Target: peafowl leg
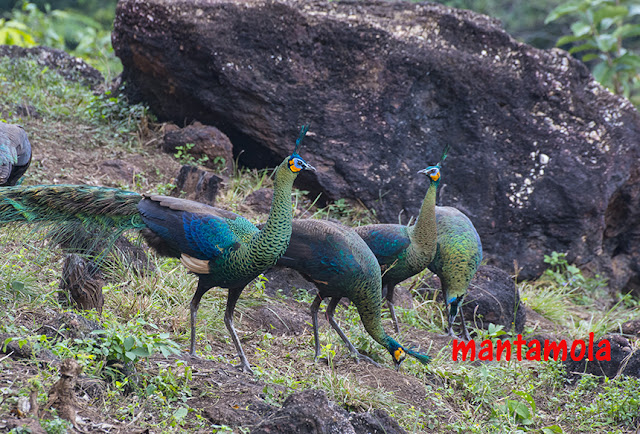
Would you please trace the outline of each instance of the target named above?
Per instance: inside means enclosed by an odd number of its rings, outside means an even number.
[[[362,354],[355,348],[341,329],[335,320],[334,317],[335,310],[341,298],[342,297],[333,297],[330,301],[326,311],[328,321],[341,338],[346,345],[349,349],[352,355],[356,360],[361,359],[371,363],[380,368],[380,365],[369,357]]]
[[[464,315],[462,311],[462,307],[461,305],[458,309],[458,315],[460,315],[461,320],[462,338],[466,341],[470,341],[471,339],[470,335],[465,322]]]
[[[449,312],[448,318],[448,322],[447,335],[453,337],[453,338],[457,338],[457,336],[453,330],[453,325],[456,317],[456,313],[452,313],[451,311],[454,309],[450,308],[450,314]]]
[[[311,317],[312,315],[312,321],[314,336],[315,349],[315,353],[314,362],[319,358],[320,352],[319,336],[318,327],[318,312],[320,305],[323,299],[318,295],[310,307]]]
[[[227,300],[227,304],[224,319],[225,324],[231,336],[239,356],[241,364],[238,367],[242,370],[249,373],[253,373],[247,360],[236,332],[233,323],[233,315],[236,303],[244,287],[239,288],[230,288]]]
[[[191,329],[190,338],[190,350],[189,352],[190,356],[195,357],[196,324],[196,319],[197,313],[199,306],[200,301],[202,297],[210,288],[202,279],[199,279],[197,289],[190,303],[190,325]]]
[[[396,333],[399,334],[400,332],[398,320],[396,314],[393,300],[394,296],[395,284],[389,288],[387,288],[386,295],[387,305],[389,309]]]

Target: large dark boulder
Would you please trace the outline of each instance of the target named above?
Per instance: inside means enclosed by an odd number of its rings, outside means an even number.
[[[522,333],[526,322],[526,312],[521,302],[519,291],[515,283],[505,271],[493,266],[481,266],[476,273],[470,285],[468,293],[465,297],[463,311],[468,324],[487,329],[489,324],[502,325],[507,332]]]
[[[595,357],[593,361],[588,361],[588,351],[580,347],[575,350],[572,356],[567,357],[564,363],[567,373],[570,378],[578,378],[583,374],[588,374],[613,378],[621,374],[640,378],[640,351],[634,351],[633,346],[627,339],[620,335],[614,334],[610,334],[595,342],[593,346],[593,353]],[[610,349],[610,360],[598,360],[597,354],[599,349],[604,348],[602,342],[605,340],[609,341]],[[589,338],[585,337],[582,341],[589,343]],[[584,351],[584,356],[580,358],[580,351]],[[574,357],[579,360],[573,360]]]
[[[253,166],[276,166],[291,150],[300,124],[313,125],[301,154],[319,170],[301,176],[296,185],[315,193],[322,190],[329,201],[341,198],[357,200],[374,209],[382,221],[393,222],[416,215],[427,186],[417,171],[437,161],[446,143],[453,146],[443,169],[442,204],[458,207],[470,217],[480,233],[488,263],[510,270],[515,259],[523,269],[519,277],[534,277],[544,269],[543,255],[552,251],[567,251],[569,261],[612,277],[613,287],[640,288],[640,202],[640,117],[629,102],[610,93],[595,82],[585,66],[560,50],[541,51],[514,40],[488,17],[431,3],[368,1],[300,1],[122,0],[118,4],[112,43],[124,66],[123,77],[130,95],[148,102],[157,116],[182,124],[193,119],[219,127],[231,140],[242,163]]]

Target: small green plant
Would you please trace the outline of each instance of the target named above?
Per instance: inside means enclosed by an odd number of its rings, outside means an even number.
[[[192,143],[187,143],[187,144],[176,147],[176,153],[173,155],[184,165],[190,165],[194,166],[203,165],[210,160],[208,156],[204,155],[197,159],[191,154],[191,150],[196,146]]]
[[[475,330],[477,334],[477,340],[490,340],[495,341],[501,337],[507,334],[504,330],[504,325],[498,325],[491,323],[489,323],[486,330],[482,328],[476,328]]]
[[[192,368],[187,365],[182,361],[178,361],[177,365],[174,369],[170,366],[160,368],[158,374],[151,376],[146,376],[147,384],[143,391],[146,396],[156,395],[166,402],[177,402],[186,404],[191,395],[191,391],[189,386],[192,379]]]
[[[102,330],[92,331],[92,337],[83,339],[77,338],[73,341],[76,351],[88,353],[88,359],[95,359],[96,363],[93,365],[95,375],[103,371],[107,377],[112,379],[121,378],[123,365],[136,362],[153,354],[159,352],[166,357],[173,354],[179,354],[179,346],[169,338],[169,333],[147,333],[146,328],[158,329],[155,325],[139,317],[124,325],[119,323],[114,323]]]
[[[579,289],[584,293],[591,295],[597,291],[603,289],[606,285],[607,280],[596,274],[593,278],[585,277],[579,268],[574,265],[569,264],[566,259],[566,253],[551,252],[551,255],[544,255],[544,262],[550,265],[550,268],[546,270],[543,274],[547,279],[556,284],[571,290]]]
[[[16,45],[24,47],[31,47],[36,45],[35,40],[29,32],[27,26],[23,23],[13,20],[0,19],[0,44],[5,45]]]
[[[582,61],[593,64],[592,71],[595,79],[615,93],[626,97],[632,101],[636,106],[640,105],[640,53],[633,51],[628,43],[640,36],[640,6],[636,0],[570,0],[561,4],[551,11],[545,20],[545,24],[555,21],[564,16],[569,16],[576,20],[571,25],[571,35],[561,37],[557,42],[558,46],[572,45],[568,52],[572,54],[581,54]]]
[[[72,429],[73,425],[68,421],[57,416],[53,417],[55,418],[49,419],[41,419],[40,424],[47,434],[66,434]]]
[[[142,104],[130,104],[122,92],[124,88],[120,88],[118,96],[113,94],[109,91],[92,97],[86,106],[85,110],[88,117],[97,123],[106,124],[113,128],[120,134],[125,134],[137,131],[138,126],[141,120],[151,116],[147,107]]]
[[[494,419],[505,417],[519,426],[528,426],[533,424],[533,418],[536,412],[536,405],[532,396],[527,392],[514,392],[523,397],[524,401],[512,399],[506,399],[502,402],[495,405],[492,410],[492,415]]]

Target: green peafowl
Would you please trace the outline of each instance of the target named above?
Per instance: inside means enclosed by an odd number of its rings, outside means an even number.
[[[429,356],[404,347],[385,333],[381,323],[381,271],[375,256],[353,229],[326,220],[293,220],[291,240],[285,254],[278,260],[277,265],[293,268],[318,287],[319,294],[311,306],[311,311],[315,342],[315,354],[316,360],[320,353],[317,316],[323,298],[330,297],[330,302],[327,308],[327,318],[354,356],[375,363],[370,359],[357,351],[335,321],[333,316],[339,300],[343,297],[349,298],[357,308],[364,327],[374,340],[387,349],[391,355],[397,370],[408,353],[426,365],[430,360]]]
[[[441,175],[440,168],[447,155],[450,146],[446,146],[440,161],[437,165],[428,167],[418,172],[426,174],[430,182],[417,219],[414,225],[408,226],[397,224],[376,224],[357,227],[355,230],[371,249],[377,258],[383,273],[382,281],[383,293],[390,311],[396,332],[400,331],[393,303],[395,285],[423,271],[432,261],[436,253],[437,237],[437,232],[435,210],[436,194]]]
[[[437,206],[435,210],[437,227],[437,249],[434,259],[428,268],[440,278],[443,295],[448,311],[448,336],[457,337],[453,331],[453,326],[456,316],[460,313],[462,337],[468,341],[470,336],[466,326],[462,312],[462,303],[470,283],[482,260],[482,247],[480,238],[475,228],[469,218],[456,208],[450,207],[441,207]]]
[[[12,186],[16,185],[29,166],[31,161],[31,145],[23,128],[18,125],[8,124],[0,122],[0,186]]]
[[[162,255],[180,258],[183,265],[199,277],[196,291],[190,303],[190,355],[195,356],[195,321],[201,297],[212,287],[217,286],[229,289],[224,320],[236,348],[241,363],[239,367],[246,371],[251,370],[233,325],[233,314],[236,303],[244,287],[262,272],[273,265],[285,251],[289,243],[293,214],[291,196],[293,181],[302,170],[315,170],[296,153],[309,127],[303,127],[297,140],[294,152],[283,161],[275,171],[274,192],[270,214],[262,230],[237,214],[189,200],[155,195],[144,195],[111,188],[65,185],[0,188],[0,223],[49,224],[58,236],[72,237],[75,228],[101,234],[100,238],[112,243],[123,232],[131,229],[140,231],[149,245]],[[72,243],[73,239],[57,240],[59,242]],[[60,225],[66,229],[60,232]]]

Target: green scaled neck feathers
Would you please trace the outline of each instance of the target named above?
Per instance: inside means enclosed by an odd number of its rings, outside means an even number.
[[[437,236],[435,212],[437,190],[441,177],[440,168],[447,155],[450,145],[446,145],[440,160],[435,166],[430,166],[417,173],[424,173],[428,177],[430,184],[424,199],[416,222],[413,226],[409,228],[409,232],[412,242],[410,248],[413,252],[409,257],[415,255],[427,257],[429,263],[434,256],[437,243]]]
[[[264,268],[272,266],[284,253],[288,245],[292,230],[293,209],[291,199],[291,194],[293,183],[301,171],[306,170],[316,171],[314,167],[305,162],[298,153],[300,146],[310,126],[306,125],[302,127],[293,152],[290,156],[286,157],[276,170],[274,184],[274,191],[271,208],[267,222],[263,228],[252,241],[250,248],[256,262],[256,266]],[[272,252],[276,254],[276,258],[263,256],[263,252]]]

